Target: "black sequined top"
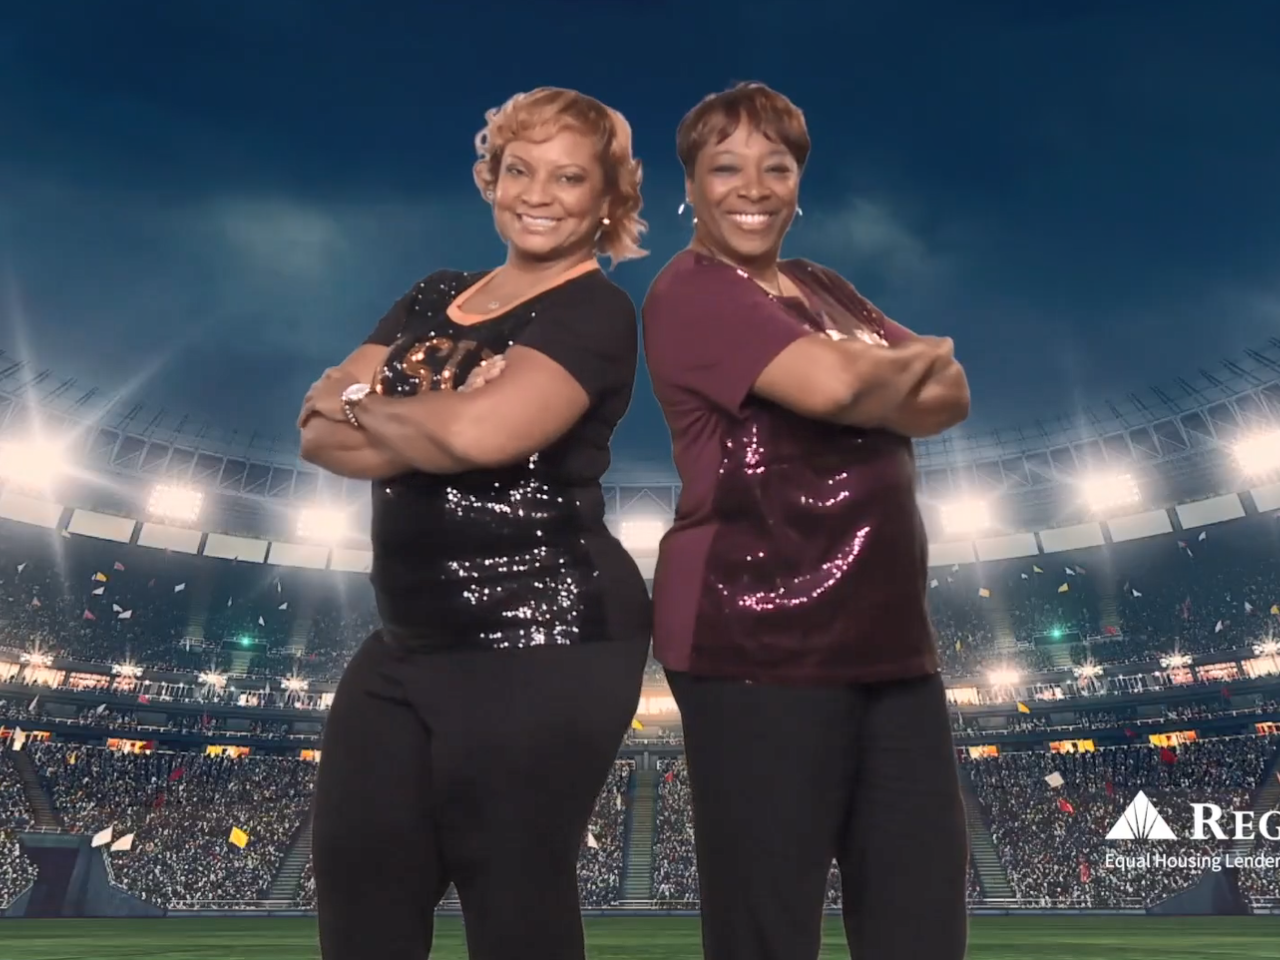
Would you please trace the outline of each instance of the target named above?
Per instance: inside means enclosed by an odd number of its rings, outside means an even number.
[[[600,480],[610,463],[609,440],[631,401],[638,355],[637,313],[628,295],[595,268],[491,318],[459,325],[446,308],[485,274],[440,270],[417,284],[389,310],[366,342],[391,347],[374,385],[385,396],[410,396],[422,390],[456,389],[481,361],[516,345],[538,350],[565,368],[588,392],[591,407],[579,422],[549,448],[514,466],[449,475],[413,473],[373,483],[373,583],[385,631],[395,640],[423,649],[532,647],[612,640],[649,641],[649,595],[635,562],[606,528]]]

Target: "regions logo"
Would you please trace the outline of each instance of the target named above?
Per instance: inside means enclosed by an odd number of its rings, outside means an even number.
[[[1105,837],[1109,840],[1174,840],[1178,838],[1144,792],[1140,791]]]

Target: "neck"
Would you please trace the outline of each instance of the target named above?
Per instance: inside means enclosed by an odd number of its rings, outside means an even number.
[[[538,281],[557,275],[595,258],[594,250],[586,249],[555,258],[541,259],[530,258],[521,254],[514,247],[508,247],[508,253],[502,268],[505,273]]]
[[[695,236],[690,245],[690,249],[712,256],[744,271],[755,280],[770,283],[777,282],[780,273],[778,251],[772,251],[755,258],[745,258],[739,255],[728,254],[719,250],[714,246]]]

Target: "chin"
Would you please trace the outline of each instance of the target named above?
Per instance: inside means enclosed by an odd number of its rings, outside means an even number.
[[[545,260],[554,259],[564,254],[565,248],[561,243],[553,241],[545,242],[535,241],[531,242],[526,239],[511,241],[510,246],[514,252],[529,260]]]

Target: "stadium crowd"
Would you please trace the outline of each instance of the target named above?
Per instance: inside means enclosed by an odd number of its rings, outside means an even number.
[[[1125,869],[1116,865],[1116,856],[1137,856],[1146,849],[1140,841],[1108,841],[1106,836],[1141,790],[1180,838],[1190,836],[1193,802],[1217,803],[1224,809],[1251,809],[1255,793],[1276,761],[1280,736],[1243,736],[1198,740],[1172,749],[1144,744],[1065,754],[1031,751],[968,760],[964,765],[1017,899],[1046,904],[1070,902],[1091,907],[1145,906],[1164,899],[1196,882],[1205,870],[1202,866],[1161,865],[1144,869]],[[1200,858],[1223,852],[1227,845],[1181,839],[1160,845],[1162,853]]]
[[[37,872],[35,867],[21,852],[17,835],[21,831],[29,828],[33,821],[32,812],[22,787],[18,772],[6,751],[0,748],[0,910],[34,882]]]
[[[161,906],[179,906],[190,901],[229,901],[265,899],[282,858],[309,809],[315,765],[306,761],[273,757],[212,756],[196,753],[128,753],[106,748],[47,741],[28,746],[41,779],[66,830],[93,835],[110,828],[112,845],[130,835],[133,839],[127,850],[111,850],[114,879],[133,894]],[[243,836],[243,845],[233,841],[233,830]]]
[[[55,740],[27,747],[67,829],[133,835],[132,849],[109,854],[118,882],[155,903],[263,899],[305,813],[314,767],[305,761],[261,756],[237,759],[188,753],[125,754],[57,739],[63,729],[81,737],[115,730],[126,734],[259,737],[313,747],[321,715],[310,711],[295,722],[223,714],[220,705],[290,707],[297,696],[273,686],[285,675],[313,680],[336,679],[354,648],[377,624],[365,576],[212,560],[0,522],[0,667],[9,684],[0,697],[0,727],[46,722]],[[945,669],[954,678],[977,676],[997,665],[1038,672],[1086,662],[1109,665],[1147,662],[1141,673],[1155,688],[1176,685],[1149,665],[1153,657],[1233,651],[1243,658],[1280,626],[1280,533],[1272,517],[1217,524],[1203,534],[1177,534],[1070,553],[933,570],[927,588]],[[1188,797],[1244,802],[1270,760],[1271,740],[1205,739],[1176,749],[1170,764],[1149,747],[1136,745],[1068,756],[1031,752],[965,762],[1016,894],[1031,900],[1070,898],[1098,905],[1165,896],[1188,876],[1136,876],[1107,870],[1099,861],[1106,832],[1137,789],[1145,789],[1157,805],[1184,808]],[[1172,704],[1079,709],[1074,703],[1001,717],[955,715],[956,734],[1061,732],[1102,727],[1140,731],[1155,724],[1275,713],[1275,697],[1235,701],[1206,680],[1202,696]],[[663,758],[659,763],[652,879],[654,899],[673,904],[697,899],[697,877],[684,761]],[[615,767],[583,842],[580,879],[584,904],[605,905],[621,897],[631,765],[628,760]],[[62,703],[25,668],[36,652],[106,665],[130,661],[148,670],[145,684],[65,674],[80,699]],[[0,852],[11,849],[28,813],[11,765],[0,761]],[[0,857],[0,903],[30,880],[32,866],[16,855]],[[679,743],[679,733],[632,730],[627,743]],[[1248,878],[1255,895],[1280,895],[1275,874]],[[193,674],[214,668],[232,676],[225,688],[197,681]],[[243,849],[227,842],[233,825],[250,837]],[[827,900],[840,901],[839,874],[833,867]],[[309,861],[299,896],[313,899]],[[111,702],[85,702],[97,690],[120,695]],[[1066,782],[1055,790],[1042,779],[1056,769]],[[163,704],[185,700],[204,705],[167,711]],[[661,667],[650,663],[649,681],[661,682]],[[155,679],[156,670],[183,673]]]

